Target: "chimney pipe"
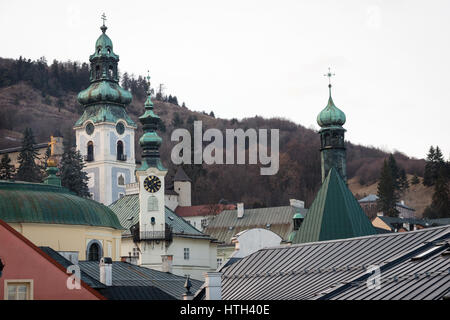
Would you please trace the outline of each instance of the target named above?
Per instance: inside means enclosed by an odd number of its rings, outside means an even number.
[[[101,258],[99,266],[100,266],[100,282],[106,285],[107,286],[111,286],[112,284],[112,259],[109,257],[104,257],[102,258]]]
[[[222,272],[206,272],[205,275],[205,299],[208,300],[222,300],[221,289]]]
[[[244,213],[244,203],[237,203],[237,218],[239,219],[243,217]]]
[[[162,261],[162,272],[172,273],[172,267],[173,259],[173,255],[161,255]]]

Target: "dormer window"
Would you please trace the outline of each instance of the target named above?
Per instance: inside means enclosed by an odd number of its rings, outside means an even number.
[[[101,52],[101,48],[99,47],[97,51],[97,54],[100,54]]]
[[[109,55],[111,52],[111,51],[108,47],[107,51]]]

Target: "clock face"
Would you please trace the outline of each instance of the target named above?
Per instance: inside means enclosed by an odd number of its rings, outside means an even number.
[[[85,131],[86,129],[86,133],[89,135],[93,135],[92,134],[94,131],[94,126],[90,121],[86,126]]]
[[[151,175],[153,176],[148,176],[144,181],[144,187],[147,191],[151,193],[155,193],[160,190],[161,186],[161,181],[158,177]]]
[[[117,133],[120,135],[122,135],[124,133],[125,129],[124,124],[122,122],[118,122],[120,123],[117,123],[116,128]]]

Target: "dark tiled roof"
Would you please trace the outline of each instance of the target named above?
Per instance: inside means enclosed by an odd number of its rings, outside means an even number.
[[[22,150],[22,146],[17,146],[19,147],[13,147],[5,149],[0,150],[0,154],[16,152],[20,152]],[[48,148],[49,144],[47,143],[41,143],[33,145],[33,147],[35,150],[39,149]]]
[[[377,233],[367,216],[362,209],[358,202],[336,170],[333,167],[329,172],[309,210],[307,215],[299,230],[298,230],[293,238],[293,243],[302,243],[356,237],[361,236],[372,235]]]
[[[379,298],[402,299],[440,299],[450,287],[450,258],[439,253],[420,262],[411,261],[411,257],[427,250],[436,243],[450,240],[450,226],[444,227],[428,228],[409,232],[384,234],[329,241],[325,241],[262,249],[238,261],[223,269],[222,285],[222,295],[225,300],[284,299],[317,299],[321,298],[334,299],[344,298],[344,294],[353,299],[372,299]],[[352,284],[362,283],[368,275],[367,268],[372,265],[380,266],[382,270],[382,277],[387,276],[378,297],[376,291],[371,292],[361,287],[352,288]],[[396,276],[403,281],[397,281],[387,278]],[[428,276],[428,280],[423,280]]]
[[[183,277],[143,267],[138,266],[124,262],[113,262],[112,269],[112,283],[113,287],[154,287],[177,299],[181,299],[186,290],[184,284],[186,279]],[[99,280],[99,263],[95,261],[79,261],[80,269],[93,278]],[[194,292],[199,289],[203,282],[191,278],[192,287],[191,291]],[[134,289],[129,289],[130,294],[150,295],[151,294],[156,293],[156,291],[152,289],[150,291],[138,292]],[[120,293],[114,292],[110,294],[118,295]]]
[[[250,209],[244,209],[244,214],[242,218],[237,218],[237,210],[225,210],[211,220],[204,232],[226,244],[231,244],[231,238],[241,231],[254,228],[260,228],[267,229],[276,233],[284,240],[288,240],[289,236],[293,229],[293,217],[296,212],[295,208],[291,206],[282,206],[280,207],[274,207]],[[300,211],[303,215],[306,215],[307,209],[301,208]]]
[[[131,195],[127,195],[120,198],[109,206],[109,207],[117,216],[120,222],[126,230],[123,235],[130,235],[130,227],[139,222],[139,194],[133,194]],[[165,222],[172,228],[172,232],[179,235],[188,236],[209,238],[209,236],[198,230],[182,218],[180,217],[167,207],[165,207]]]

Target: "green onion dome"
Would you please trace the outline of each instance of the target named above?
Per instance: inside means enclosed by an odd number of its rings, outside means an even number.
[[[337,126],[341,126],[346,122],[346,118],[345,113],[335,106],[331,96],[331,85],[329,85],[330,94],[327,106],[318,114],[317,119],[317,123],[318,123],[320,127]]]
[[[82,91],[78,95],[78,102],[83,105],[87,105],[95,103],[114,103],[124,105],[131,103],[132,99],[132,94],[128,91],[120,87],[117,83],[108,81],[93,82],[88,88]]]

